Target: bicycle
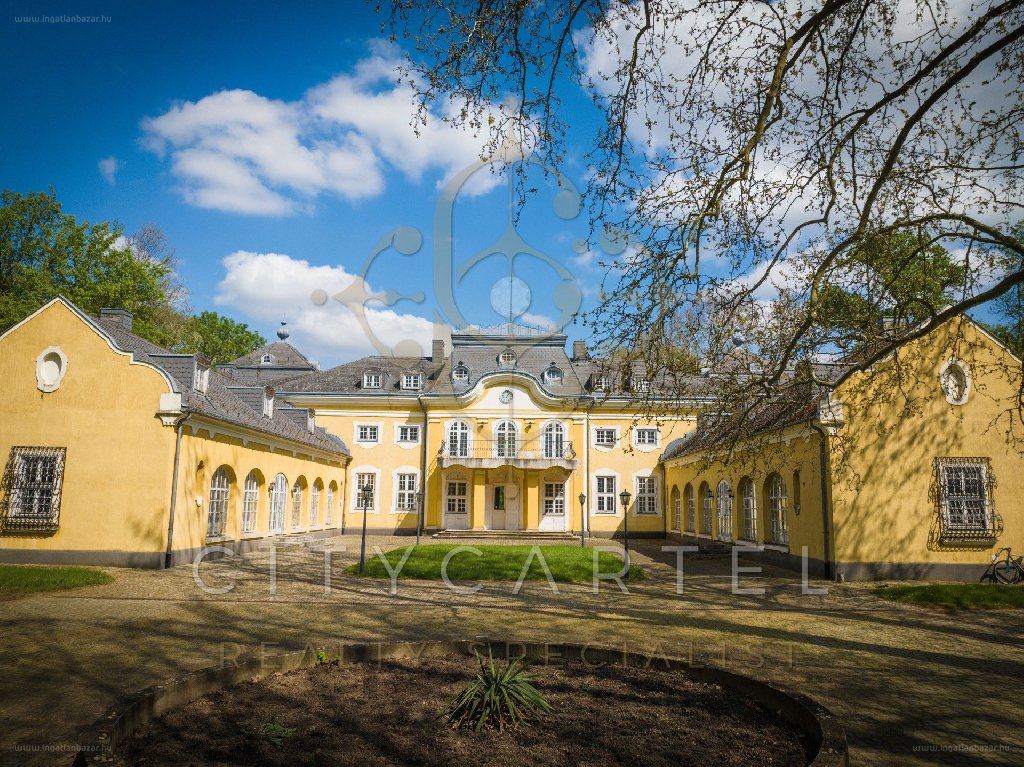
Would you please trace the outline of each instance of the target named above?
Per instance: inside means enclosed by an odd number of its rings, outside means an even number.
[[[1024,555],[1013,557],[1011,547],[1001,548],[997,553],[992,555],[992,561],[982,579],[993,580],[1003,584],[1014,584],[1024,580]],[[1001,557],[1005,551],[1005,558]]]

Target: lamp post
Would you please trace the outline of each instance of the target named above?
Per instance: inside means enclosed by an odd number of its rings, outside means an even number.
[[[423,491],[419,491],[416,493],[417,507],[417,522],[416,545],[420,545],[423,517],[423,509],[424,495]]]
[[[629,547],[628,514],[628,508],[631,498],[631,493],[627,490],[623,490],[620,494],[620,498],[624,513],[624,562],[626,570],[626,575],[628,576],[630,566]]]
[[[581,533],[580,537],[581,541],[581,547],[585,546],[586,529],[585,518],[585,510],[586,496],[584,493],[580,493],[578,498],[581,508]]]
[[[359,490],[362,509],[362,519],[361,542],[359,568],[359,575],[362,576],[364,572],[365,560],[366,533],[367,521],[367,515],[373,495],[373,488],[368,484]]]

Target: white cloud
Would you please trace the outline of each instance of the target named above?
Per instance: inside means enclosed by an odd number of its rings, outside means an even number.
[[[359,324],[355,314],[346,306],[334,299],[321,306],[315,305],[310,298],[314,290],[324,290],[331,296],[348,287],[358,278],[341,267],[312,265],[308,261],[281,254],[238,251],[222,259],[226,272],[214,301],[219,305],[230,308],[250,322],[272,325],[285,319],[293,333],[289,341],[307,355],[328,365],[382,352]],[[380,343],[391,348],[405,341],[416,341],[425,356],[429,353],[436,330],[430,321],[411,314],[403,314],[392,309],[371,306],[366,308],[367,322]]]
[[[116,175],[120,167],[120,161],[112,155],[100,160],[98,164],[98,168],[101,174],[108,184],[115,185],[116,181]]]
[[[171,171],[181,183],[185,201],[198,207],[258,215],[288,215],[309,206],[321,193],[333,193],[350,200],[376,197],[385,190],[385,171],[391,168],[416,183],[429,171],[440,171],[446,180],[480,158],[484,138],[443,119],[457,116],[462,105],[450,102],[429,112],[427,124],[413,128],[417,102],[408,83],[396,84],[401,60],[395,48],[378,42],[350,73],[340,74],[293,102],[270,99],[248,90],[222,90],[194,102],[179,103],[160,116],[143,120],[143,145],[160,156],[171,155]],[[463,191],[471,194],[490,190],[500,179],[481,171]],[[484,119],[499,112],[496,107],[484,109]]]

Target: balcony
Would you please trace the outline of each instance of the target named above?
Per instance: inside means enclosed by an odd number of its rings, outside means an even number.
[[[475,439],[469,442],[442,442],[437,458],[439,468],[456,466],[479,469],[488,469],[509,466],[524,469],[562,468],[572,471],[577,465],[576,454],[570,441],[538,439],[524,440],[513,438],[490,440]]]

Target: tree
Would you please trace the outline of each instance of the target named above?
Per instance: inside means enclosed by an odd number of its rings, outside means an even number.
[[[489,131],[490,148],[516,135],[543,160],[556,166],[585,143],[593,232],[631,238],[648,257],[613,263],[603,293],[607,298],[587,319],[600,341],[645,353],[656,364],[659,344],[669,344],[673,318],[694,302],[712,306],[723,337],[738,325],[762,358],[761,384],[778,385],[797,362],[852,345],[872,351],[842,374],[847,378],[948,320],[1012,290],[1024,281],[1024,248],[1005,222],[1019,218],[1024,150],[1020,126],[1024,111],[1019,73],[1024,70],[1024,1],[986,0],[969,8],[926,0],[852,0],[737,2],[648,0],[608,3],[586,0],[546,3],[452,2],[425,6],[403,0],[394,4],[388,27],[413,45],[406,73],[424,102],[448,98],[464,106],[460,119]],[[597,118],[593,132],[560,108],[579,88],[591,97]],[[516,104],[497,121],[486,121],[485,108],[497,101]],[[934,276],[936,246],[958,254]],[[896,242],[902,254],[878,262],[879,243]],[[990,256],[995,247],[1017,259],[1001,269]],[[845,328],[822,319],[849,312],[853,319]],[[875,323],[879,311],[914,322]]]
[[[131,311],[136,317],[140,335],[153,338],[159,335],[154,324],[157,311],[167,303],[164,285],[171,268],[165,259],[137,258],[124,241],[120,227],[105,222],[97,224],[78,223],[74,216],[64,213],[52,189],[47,192],[21,195],[5,189],[0,207],[0,328],[7,329],[59,293],[87,312],[96,315],[101,308],[119,308]]]
[[[996,313],[1000,321],[990,325],[989,329],[1019,357],[1024,359],[1024,288],[1019,283],[998,299],[995,305]],[[1014,252],[1005,250],[999,255],[1006,270],[1024,269],[1024,261]],[[1024,223],[1019,223],[1013,229],[1014,236],[1020,241],[1024,241]]]
[[[208,310],[188,319],[185,338],[178,350],[189,353],[196,352],[202,353],[218,363],[223,363],[245,355],[266,344],[266,339],[246,325]]]

